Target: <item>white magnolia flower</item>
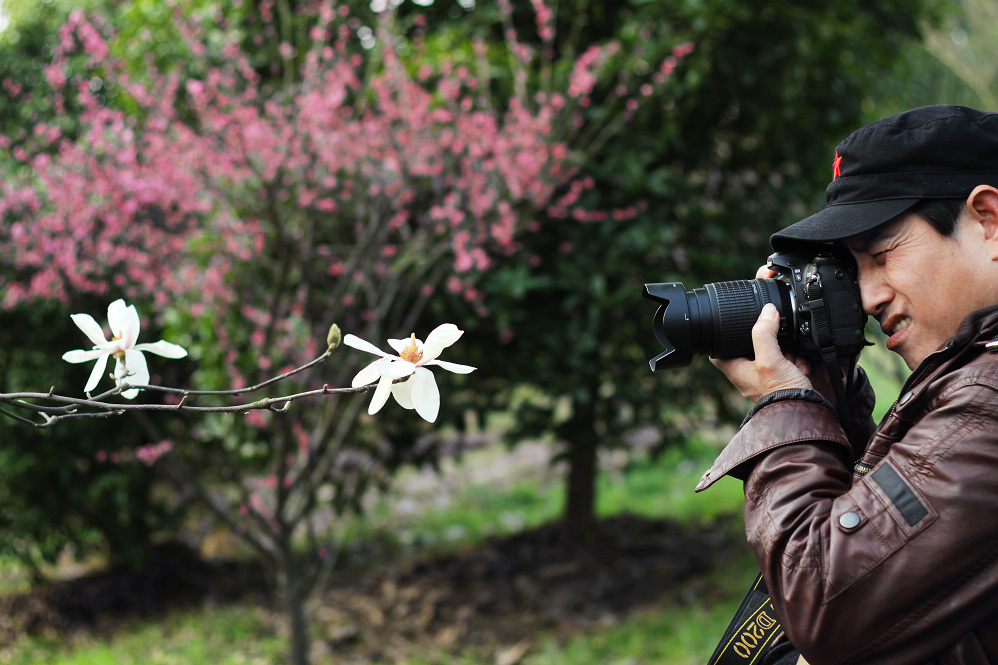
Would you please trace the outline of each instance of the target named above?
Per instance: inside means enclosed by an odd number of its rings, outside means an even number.
[[[389,339],[388,342],[399,355],[392,355],[384,352],[372,344],[351,334],[345,335],[343,344],[381,357],[362,369],[352,380],[352,387],[359,387],[378,381],[378,385],[369,406],[368,413],[373,415],[383,408],[390,393],[403,408],[415,410],[425,421],[434,422],[439,412],[440,396],[433,374],[426,366],[438,366],[453,373],[466,374],[477,369],[470,366],[442,361],[437,359],[443,349],[457,341],[464,333],[453,324],[445,323],[432,330],[424,342],[416,338],[414,333],[409,339]],[[395,379],[411,377],[396,384]]]
[[[164,341],[136,344],[140,329],[140,320],[134,305],[126,306],[124,301],[120,299],[111,303],[108,308],[108,320],[112,334],[112,340],[105,339],[103,330],[93,317],[87,314],[71,314],[72,320],[94,344],[93,350],[75,350],[65,353],[62,358],[71,364],[97,360],[84,390],[88,394],[95,388],[104,374],[109,356],[113,356],[116,361],[114,376],[119,385],[127,378],[129,385],[149,385],[150,376],[143,350],[165,357],[174,359],[186,357],[187,351],[181,346]],[[132,399],[139,393],[139,389],[129,389],[122,393],[123,397]]]

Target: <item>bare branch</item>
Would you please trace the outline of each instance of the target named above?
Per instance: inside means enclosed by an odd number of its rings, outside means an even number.
[[[127,412],[148,411],[183,413],[244,413],[255,410],[268,410],[280,413],[286,412],[294,402],[315,397],[366,392],[377,384],[346,388],[332,388],[326,383],[320,388],[284,395],[259,399],[255,401],[224,405],[202,405],[196,403],[196,398],[246,395],[260,390],[315,366],[327,359],[331,354],[331,347],[319,357],[299,367],[246,388],[219,391],[197,390],[151,385],[132,385],[123,380],[116,388],[97,395],[78,398],[56,394],[54,387],[47,392],[28,392],[0,393],[0,402],[14,410],[0,409],[0,414],[21,423],[40,428],[48,428],[66,419],[101,418],[121,415]],[[182,395],[177,404],[155,404],[105,401],[130,389]],[[18,411],[36,414],[39,418],[35,419],[21,415]]]

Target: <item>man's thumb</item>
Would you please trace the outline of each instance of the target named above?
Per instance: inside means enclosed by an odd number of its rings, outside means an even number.
[[[757,357],[760,352],[765,350],[769,351],[774,350],[778,351],[778,344],[776,344],[776,340],[779,330],[779,313],[776,307],[772,303],[768,303],[762,309],[759,317],[752,330],[753,345],[756,351]]]

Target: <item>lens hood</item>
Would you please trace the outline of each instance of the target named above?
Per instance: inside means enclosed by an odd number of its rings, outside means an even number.
[[[692,323],[690,313],[690,300],[683,284],[678,282],[669,283],[652,283],[644,285],[643,296],[660,304],[653,318],[653,330],[657,339],[665,350],[650,360],[649,365],[652,371],[688,366],[691,362],[694,354],[693,344]]]

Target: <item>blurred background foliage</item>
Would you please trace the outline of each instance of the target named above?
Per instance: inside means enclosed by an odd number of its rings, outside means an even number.
[[[502,433],[510,445],[526,439],[547,439],[568,463],[561,519],[578,535],[594,534],[599,450],[626,447],[629,433],[652,430],[658,450],[681,446],[699,431],[736,421],[745,405],[704,361],[674,372],[652,376],[645,362],[659,351],[649,328],[654,306],[640,297],[643,282],[682,281],[689,287],[751,275],[769,253],[768,234],[822,206],[834,146],[855,127],[886,115],[928,103],[958,103],[990,109],[998,108],[998,4],[988,0],[907,0],[771,3],[767,6],[741,0],[562,0],[558,3],[556,40],[545,45],[535,35],[531,2],[514,1],[514,24],[524,42],[554,51],[554,71],[534,75],[567,76],[570,64],[588,45],[618,39],[622,47],[602,85],[584,119],[591,127],[579,167],[595,184],[583,201],[589,209],[605,210],[640,205],[639,215],[626,221],[584,222],[548,219],[520,239],[525,251],[475,278],[488,313],[481,317],[459,299],[436,298],[415,328],[423,331],[446,319],[465,329],[460,361],[477,366],[473,390],[444,402],[440,420],[458,430],[487,428],[497,414],[512,425]],[[41,582],[43,565],[67,547],[106,553],[112,562],[139,566],[150,542],[177,529],[183,504],[156,498],[157,467],[107,462],[105,453],[147,443],[114,419],[67,424],[37,432],[2,417],[0,428],[0,550],[21,559]],[[51,106],[41,66],[52,54],[58,28],[73,8],[98,9],[120,33],[112,48],[138,76],[151,64],[162,70],[188,68],[169,4],[153,0],[4,0],[8,26],[0,36],[0,81],[31,90],[29,96],[0,95],[0,131],[9,137],[27,136],[38,121],[56,121],[72,136],[73,113],[57,114]],[[84,370],[54,360],[79,344],[65,305],[44,303],[0,313],[0,391],[43,390],[50,385],[82,385]],[[238,38],[254,53],[254,65],[272,87],[287,85],[294,71],[278,54],[278,44],[303,26],[294,1],[234,3],[190,0],[180,3],[187,14],[205,16],[207,29]],[[403,29],[425,15],[424,42],[438,62],[471,62],[470,37],[496,42],[497,9],[489,2],[436,0],[427,6],[401,1],[394,10]],[[668,81],[623,124],[624,99],[613,96],[614,87],[650,72],[678,44],[689,41],[696,47]],[[491,94],[501,101],[515,84],[506,62],[494,55]],[[130,101],[94,74],[91,86],[128,111]],[[871,361],[888,384],[904,373],[889,361],[874,355]],[[181,363],[161,378],[169,385],[184,385],[193,368]],[[353,15],[373,24],[372,3],[350,1]],[[261,3],[274,9],[279,21],[258,21]],[[102,312],[106,304],[92,297],[86,311]]]
[[[697,49],[677,69],[671,82],[622,126],[605,127],[623,113],[623,100],[602,89],[612,103],[592,105],[585,118],[595,129],[580,168],[596,182],[585,203],[594,210],[642,205],[635,220],[594,223],[544,219],[539,231],[522,237],[528,261],[519,256],[480,277],[490,315],[475,317],[458,301],[438,298],[426,312],[426,321],[455,320],[468,331],[463,347],[487,387],[463,402],[445,404],[445,415],[459,425],[472,407],[483,424],[491,411],[513,412],[509,442],[544,435],[563,447],[570,467],[565,519],[582,531],[592,525],[597,449],[622,444],[624,432],[649,425],[659,428],[662,447],[679,444],[706,417],[729,419],[742,407],[706,365],[652,377],[644,362],[657,351],[648,326],[653,306],[639,297],[642,282],[683,280],[688,286],[749,275],[768,253],[767,234],[819,206],[832,145],[868,118],[929,101],[924,77],[896,75],[897,69],[933,59],[938,87],[953,86],[954,62],[975,63],[970,32],[990,23],[972,20],[988,3],[969,1],[965,13],[937,1],[806,3],[766,7],[728,0],[691,0],[681,3],[576,1],[558,3],[554,64],[566,68],[587,45],[615,39],[631,57],[617,59],[601,84],[608,89],[652,69],[675,45],[689,40]],[[71,123],[73,113],[54,114],[40,69],[55,45],[57,29],[77,3],[6,1],[9,28],[3,33],[0,76],[35,91],[26,98],[0,100],[0,128],[9,136],[27,135],[36,122],[57,117]],[[150,64],[164,70],[186,67],[169,6],[153,0],[94,0],[89,6],[114,23],[120,37],[111,47],[138,75]],[[11,429],[4,451],[22,461],[4,468],[12,477],[6,488],[45,486],[35,474],[90,468],[95,449],[107,446],[116,424],[87,424],[41,433]],[[261,23],[254,3],[213,3],[206,0],[183,3],[185,13],[212,18],[204,25],[238,36],[258,56],[257,69],[278,87],[289,76],[275,50],[284,33],[302,30],[293,2],[270,3],[280,21]],[[55,332],[48,342],[31,330],[61,330],[68,319],[66,308],[53,304],[3,313],[5,334],[30,337],[31,350],[11,339],[3,348],[20,359],[3,366],[3,388],[25,389],[41,376],[51,383],[70,370],[45,361],[62,353],[66,337]],[[439,59],[460,62],[473,34],[495,41],[495,6],[437,1],[425,7],[403,2],[396,8],[400,22],[427,16],[426,42],[439,51]],[[123,530],[52,508],[44,512],[64,538],[93,526],[106,539]],[[512,18],[523,40],[530,42],[534,17],[530,3],[519,2]],[[58,482],[69,492],[106,492],[107,478],[100,482]],[[141,515],[121,515],[126,523],[149,520],[148,534],[163,526],[137,502]],[[95,77],[92,85],[127,108],[129,101]],[[542,398],[514,399],[517,387],[531,385]],[[503,96],[504,63],[495,63],[496,95]],[[355,16],[371,15],[369,3],[351,3]],[[99,474],[133,476],[135,470],[103,468]],[[45,504],[32,497],[3,504],[36,506]],[[904,102],[883,93],[893,85]],[[13,482],[25,472],[34,482]],[[50,558],[56,550],[47,546],[39,552]],[[112,551],[131,546],[113,541]],[[962,94],[980,87],[965,83]],[[931,36],[919,42],[919,29]]]
[[[768,234],[820,207],[834,145],[871,115],[888,109],[871,103],[870,92],[891,74],[896,55],[917,40],[919,24],[934,25],[943,18],[941,3],[795,3],[758,9],[749,3],[707,1],[676,3],[561,3],[559,15],[569,21],[583,15],[583,41],[611,34],[625,43],[644,47],[644,64],[657,62],[677,40],[695,43],[696,51],[684,61],[661,97],[641,107],[627,125],[593,150],[581,168],[597,182],[589,204],[598,209],[642,203],[643,212],[633,221],[590,224],[551,222],[523,240],[536,261],[514,263],[483,276],[483,287],[495,316],[474,326],[476,360],[490,380],[507,384],[481,393],[481,411],[511,407],[516,415],[512,439],[545,435],[562,444],[571,469],[566,483],[566,522],[581,534],[591,527],[593,479],[599,447],[621,445],[626,431],[652,423],[661,432],[661,447],[680,444],[693,428],[717,420],[732,420],[744,407],[707,363],[653,377],[642,362],[658,352],[648,326],[653,306],[639,298],[642,282],[683,281],[688,287],[752,275],[769,253]],[[546,399],[508,403],[510,384],[533,383]],[[595,123],[621,109],[596,107],[589,118]]]

